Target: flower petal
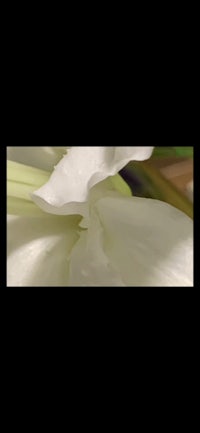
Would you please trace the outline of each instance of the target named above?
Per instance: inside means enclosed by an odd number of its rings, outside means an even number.
[[[59,214],[63,214],[82,213],[82,208],[81,204],[85,203],[88,199],[89,190],[94,186],[108,177],[113,176],[117,173],[131,160],[135,160],[139,161],[149,158],[153,150],[153,147],[136,147],[132,146],[126,147],[80,147],[72,147],[59,163],[54,172],[47,183],[32,195],[33,199],[41,208],[47,212]]]
[[[193,286],[193,221],[180,211],[165,203],[151,199],[133,198],[118,198],[110,197],[101,199],[95,203],[96,212],[91,217],[88,232],[82,233],[80,239],[72,250],[70,267],[69,280],[69,285],[100,286],[142,286],[146,287],[157,286]]]
[[[51,216],[47,218],[32,218],[14,217],[8,216],[7,231],[7,286],[11,287],[15,286],[32,287],[42,286],[46,287],[55,286],[68,286],[68,281],[69,255],[78,238],[78,223],[81,218],[73,217],[55,217]]]
[[[93,212],[93,216],[89,228],[80,234],[80,238],[72,250],[70,257],[69,278],[69,286],[76,286],[87,287],[90,286],[125,286],[115,265],[113,265],[105,253],[103,246],[104,242],[104,232],[98,217]]]
[[[27,146],[23,147],[21,146],[11,147],[7,146],[7,159],[27,165],[38,168],[43,170],[52,171],[54,167],[60,160],[67,151],[67,147],[59,146],[61,147],[47,146]]]
[[[96,203],[100,219],[106,234],[106,240],[105,251],[110,260],[111,265],[114,264],[118,269],[126,286],[193,286],[193,221],[183,213],[177,209],[163,202],[151,199],[133,198],[104,198]]]

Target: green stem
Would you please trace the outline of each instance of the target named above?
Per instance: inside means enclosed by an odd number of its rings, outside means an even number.
[[[30,216],[47,216],[32,200],[30,194],[47,182],[51,173],[31,167],[8,160],[7,163],[7,213],[11,215]]]

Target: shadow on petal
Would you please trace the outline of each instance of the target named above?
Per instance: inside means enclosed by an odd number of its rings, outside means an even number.
[[[24,146],[26,147],[20,146],[11,147],[7,146],[7,159],[17,162],[44,170],[49,171],[53,171],[54,167],[62,158],[65,153],[66,155],[67,147],[40,146]]]

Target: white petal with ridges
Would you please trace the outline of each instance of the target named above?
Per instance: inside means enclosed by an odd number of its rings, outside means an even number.
[[[193,286],[193,221],[183,213],[177,209],[163,202],[151,199],[136,198],[134,197],[130,199],[124,198],[119,199],[109,198],[104,198],[97,202],[96,205],[101,222],[106,234],[106,240],[105,251],[110,260],[118,269],[125,284],[131,286]]]
[[[136,286],[153,287],[193,286],[193,223],[191,219],[175,208],[163,202],[150,199],[109,197],[103,198],[96,202],[90,221],[88,232],[82,233],[81,237],[71,252],[70,285],[98,286]]]
[[[54,172],[47,183],[32,195],[34,201],[46,212],[60,214],[82,213],[82,204],[88,200],[88,195],[91,188],[108,177],[113,176],[121,170],[129,161],[134,160],[138,161],[148,159],[153,151],[153,147],[136,147],[132,146],[126,147],[107,147],[103,146],[99,147],[81,147],[77,146],[68,150],[68,152],[58,164]]]

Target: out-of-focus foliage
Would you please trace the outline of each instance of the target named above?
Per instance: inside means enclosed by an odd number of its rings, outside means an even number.
[[[176,156],[192,158],[193,156],[193,151],[194,147],[192,146],[164,146],[162,147],[156,146],[153,153],[153,157],[176,157]]]
[[[189,199],[174,187],[172,183],[163,176],[161,174],[158,169],[151,164],[147,161],[140,162],[130,162],[126,168],[122,172],[123,177],[130,187],[134,196],[150,198],[166,202],[177,208],[188,215],[191,218],[193,218],[193,206]]]

